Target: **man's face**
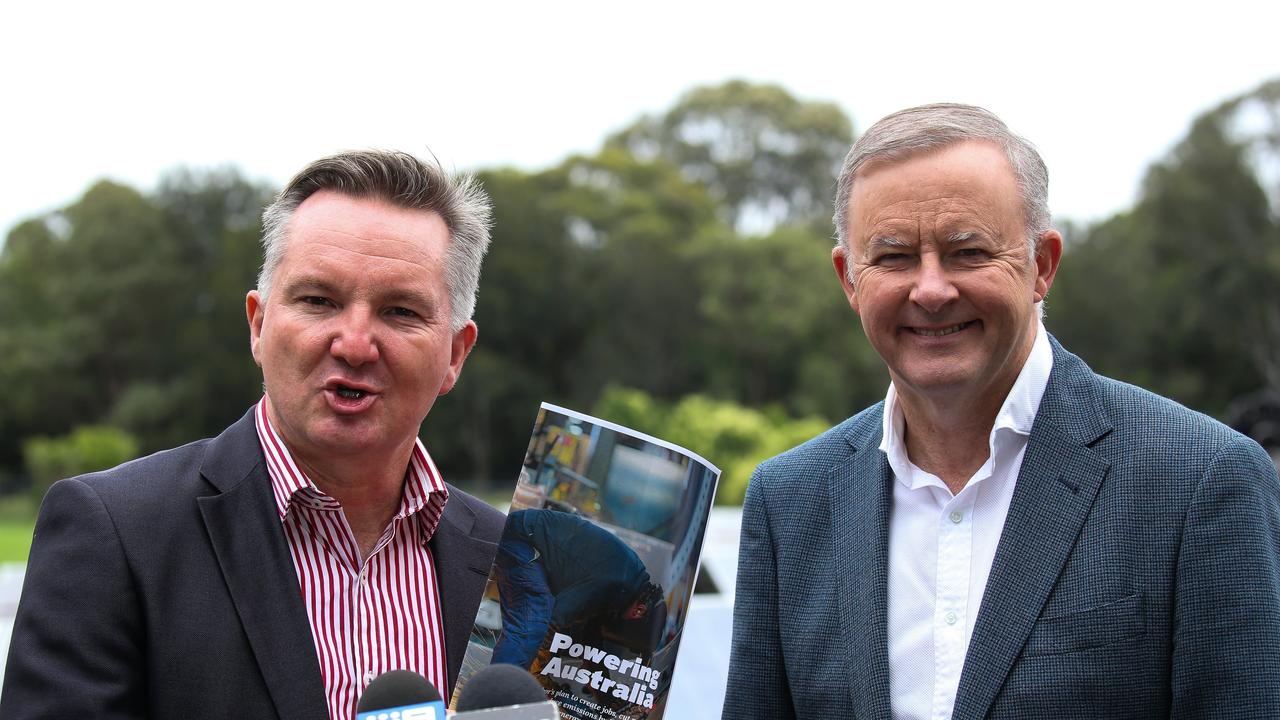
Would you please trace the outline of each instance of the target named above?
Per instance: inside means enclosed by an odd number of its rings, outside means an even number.
[[[408,451],[436,397],[450,391],[477,336],[473,322],[456,332],[450,330],[450,301],[443,268],[450,234],[439,214],[395,207],[384,201],[321,191],[302,202],[290,222],[285,253],[275,271],[267,299],[251,291],[246,300],[253,357],[263,372],[272,424],[299,459],[313,465],[343,457],[386,457]]]
[[[849,255],[837,247],[832,257],[851,307],[859,314],[867,337],[886,363],[896,386],[903,392],[932,399],[981,397],[986,392],[1008,393],[1033,343],[1037,320],[1034,304],[1044,297],[1052,283],[1061,252],[1061,238],[1054,230],[1043,235],[1034,258],[1029,254],[1021,201],[1013,172],[1000,148],[990,142],[966,141],[892,162],[872,163],[860,171],[851,191],[848,216]]]

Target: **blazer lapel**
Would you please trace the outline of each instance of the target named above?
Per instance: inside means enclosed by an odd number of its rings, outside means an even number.
[[[289,554],[257,438],[252,411],[221,435],[210,450],[200,472],[222,493],[197,499],[219,565],[248,640],[280,718],[306,720],[328,717],[324,688],[309,625],[301,600],[296,572]]]
[[[830,474],[830,506],[832,510],[832,554],[838,590],[841,638],[851,670],[850,701],[855,717],[870,718],[890,717],[887,621],[888,530],[891,472],[884,454],[878,450],[881,413],[871,411],[865,419],[851,430],[847,440],[853,447],[853,455],[833,468]]]
[[[447,700],[452,693],[475,621],[480,599],[490,573],[497,546],[491,541],[475,537],[471,535],[476,519],[474,513],[459,496],[446,503],[444,514],[429,543],[440,590],[440,602],[444,625],[449,688],[445,694]],[[450,487],[451,493],[457,493],[456,489]]]
[[[1017,659],[1077,539],[1109,466],[1090,446],[1111,429],[1098,407],[1092,372],[1079,359],[1063,350],[1051,337],[1055,364],[1031,433],[967,653],[952,718],[984,718]]]

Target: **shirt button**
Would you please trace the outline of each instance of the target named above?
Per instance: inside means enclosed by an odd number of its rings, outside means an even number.
[[[364,682],[367,684],[371,682],[375,678],[375,674],[371,671],[367,671],[369,672],[364,673]]]
[[[959,511],[953,511],[949,517],[953,523],[958,524],[963,520],[963,514]]]
[[[957,615],[953,612],[948,612],[944,617],[945,622],[949,625],[954,625],[958,619]]]

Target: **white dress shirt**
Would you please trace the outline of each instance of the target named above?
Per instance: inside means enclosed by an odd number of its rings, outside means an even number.
[[[895,388],[890,385],[885,402],[882,449],[895,476],[889,528],[888,628],[891,705],[893,719],[945,720],[951,717],[965,657],[1036,413],[1047,385],[1053,359],[1045,328],[1040,324],[1030,354],[996,418],[989,439],[989,458],[954,496],[940,478],[917,467],[909,459],[904,439],[904,419]]]

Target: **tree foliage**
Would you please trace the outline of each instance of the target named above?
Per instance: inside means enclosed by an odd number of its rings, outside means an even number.
[[[51,438],[39,436],[28,439],[24,444],[24,456],[27,469],[33,480],[33,492],[41,498],[52,483],[63,478],[106,469],[127,461],[137,456],[139,449],[136,439],[128,433],[115,427],[103,426],[80,426],[65,436]]]
[[[0,466],[21,467],[21,439],[36,435],[61,435],[83,424],[110,423],[137,435],[142,452],[196,439],[235,419],[258,393],[260,377],[248,356],[242,300],[257,270],[259,229],[256,216],[269,192],[228,171],[198,175],[184,172],[167,177],[152,197],[108,180],[94,184],[80,199],[59,212],[22,223],[11,232],[0,256],[0,380],[10,389],[0,421]]]
[[[1071,245],[1050,298],[1050,328],[1101,372],[1132,381],[1209,413],[1222,414],[1233,399],[1267,386],[1280,391],[1280,186],[1280,81],[1273,81],[1251,93],[1230,100],[1196,119],[1186,137],[1148,171],[1137,206],[1089,229]]]
[[[447,478],[507,484],[516,476],[539,401],[586,409],[688,446],[725,470],[720,499],[739,499],[753,465],[883,397],[888,377],[842,294],[830,262],[829,198],[836,169],[851,139],[851,121],[832,104],[797,100],[778,87],[735,82],[691,91],[665,114],[639,120],[593,152],[536,172],[497,168],[479,173],[495,207],[494,241],[484,268],[476,314],[480,340],[452,394],[436,403],[424,426],[424,439]],[[36,436],[67,436],[83,425],[110,425],[131,435],[143,453],[218,433],[261,396],[261,379],[248,351],[243,301],[259,266],[259,214],[271,191],[228,170],[196,172],[172,172],[150,194],[104,180],[62,210],[15,226],[0,252],[0,380],[8,390],[0,411],[0,478],[13,488],[47,472],[24,460],[24,441]],[[1266,386],[1280,389],[1280,81],[1214,108],[1196,121],[1183,141],[1151,169],[1135,207],[1073,233],[1048,305],[1048,328],[1099,371],[1138,383],[1210,413],[1221,413],[1233,398]]]
[[[743,239],[727,224],[712,193],[663,158],[644,160],[617,146],[606,146],[594,155],[571,157],[553,169],[530,174],[507,169],[481,174],[495,206],[494,240],[484,271],[476,316],[481,338],[452,396],[436,404],[425,424],[425,436],[440,465],[480,479],[514,478],[539,401],[546,400],[572,407],[591,408],[610,385],[623,385],[665,402],[694,394],[750,404],[776,404],[796,413],[844,413],[838,402],[868,400],[884,390],[883,370],[865,362],[869,350],[857,335],[830,267],[828,240],[805,227],[783,227],[766,237]],[[803,357],[812,351],[828,356],[811,362]]]
[[[829,428],[831,423],[821,417],[791,418],[778,405],[757,409],[699,394],[686,395],[675,403],[664,403],[639,390],[609,386],[595,405],[595,414],[694,450],[721,469],[722,473],[715,500],[720,504],[741,504],[752,470],[761,462],[817,435]]]
[[[829,225],[836,172],[853,139],[852,122],[834,103],[798,100],[780,86],[734,80],[717,86],[698,87],[683,95],[672,108],[660,116],[642,118],[610,139],[609,144],[621,147],[642,158],[663,158],[675,163],[687,179],[706,185],[738,229],[770,228],[778,224],[805,224],[825,230]]]

